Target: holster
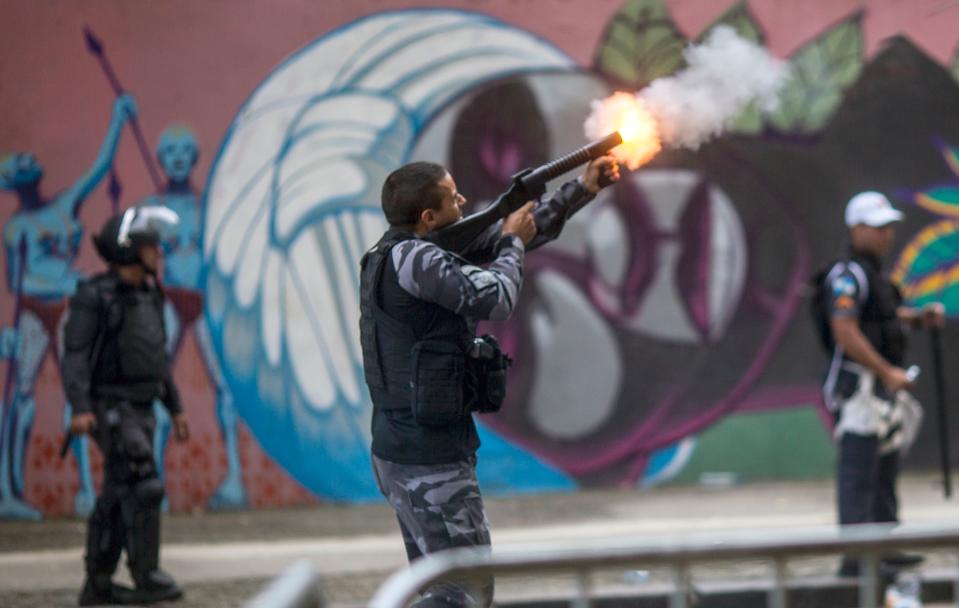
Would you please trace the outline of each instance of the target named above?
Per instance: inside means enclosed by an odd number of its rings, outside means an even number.
[[[464,402],[469,411],[487,413],[499,411],[505,399],[507,383],[507,373],[512,361],[501,349],[493,336],[488,334],[474,339],[467,352],[464,383]]]
[[[465,351],[457,344],[441,340],[423,340],[414,345],[411,355],[411,382],[412,412],[417,423],[429,426],[441,426],[453,423],[467,416],[472,412],[485,413],[498,411],[505,399],[508,369],[512,361],[501,349],[493,336],[486,335],[473,339]]]
[[[152,449],[152,439],[140,423],[133,404],[125,400],[103,399],[95,405],[95,412],[98,420],[97,439],[106,458],[107,464],[114,479],[121,483],[132,484],[156,476],[156,469]]]

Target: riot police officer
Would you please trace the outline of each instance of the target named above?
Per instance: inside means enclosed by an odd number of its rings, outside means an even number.
[[[382,206],[390,228],[362,260],[360,332],[365,376],[372,398],[372,462],[378,486],[396,512],[409,559],[453,547],[489,547],[490,538],[475,468],[479,440],[471,412],[497,407],[505,391],[505,369],[495,365],[499,379],[492,382],[490,369],[475,372],[474,352],[499,352],[495,342],[486,337],[478,347],[474,332],[478,320],[507,320],[518,300],[525,252],[557,237],[567,218],[599,192],[601,173],[611,182],[619,179],[618,166],[610,156],[592,162],[582,177],[565,184],[551,197],[527,204],[486,231],[458,256],[421,237],[460,219],[465,201],[444,166],[415,161],[389,174],[382,188]],[[426,590],[416,606],[488,606],[492,600],[492,579],[477,581],[445,580]]]
[[[906,327],[921,325],[941,325],[945,319],[942,304],[933,304],[920,309],[903,306],[899,291],[882,272],[882,259],[892,247],[895,224],[904,217],[881,192],[867,191],[851,197],[845,211],[845,223],[849,231],[850,249],[846,256],[833,264],[822,274],[819,294],[824,310],[825,336],[832,355],[824,386],[824,395],[827,406],[836,416],[835,434],[839,450],[837,493],[840,524],[898,522],[898,501],[896,490],[900,453],[915,437],[921,417],[919,405],[907,391],[915,380],[905,371]],[[895,568],[919,563],[921,556],[906,554],[885,555],[881,565],[890,574]],[[858,576],[858,559],[844,558],[839,571],[840,576]]]
[[[177,221],[177,215],[165,207],[131,208],[109,219],[94,240],[96,249],[109,266],[108,270],[80,283],[71,301],[64,336],[62,375],[66,393],[74,407],[69,433],[94,435],[105,461],[102,488],[88,522],[86,556],[86,580],[78,600],[79,605],[143,603],[177,599],[183,593],[171,577],[159,569],[160,507],[165,491],[156,471],[152,445],[155,422],[151,405],[156,398],[163,401],[174,421],[177,438],[182,441],[189,435],[166,353],[163,317],[163,292],[156,275],[160,261],[160,229]],[[135,590],[113,584],[111,579],[124,548]]]

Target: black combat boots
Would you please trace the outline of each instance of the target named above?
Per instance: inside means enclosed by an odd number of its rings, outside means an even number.
[[[109,574],[88,575],[78,598],[78,606],[107,605],[128,605],[140,603],[136,592],[132,589],[113,583]]]
[[[183,592],[171,576],[161,570],[157,569],[143,574],[139,574],[135,577],[136,589],[132,592],[139,597],[139,603],[150,603],[175,600],[183,598]]]

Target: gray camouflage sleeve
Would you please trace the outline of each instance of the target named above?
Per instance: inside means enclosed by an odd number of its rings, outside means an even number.
[[[575,179],[567,182],[549,196],[544,196],[537,200],[533,212],[537,233],[530,243],[524,247],[526,251],[530,251],[556,239],[571,216],[594,198],[584,187],[580,179]],[[494,257],[497,245],[502,236],[503,219],[488,228],[463,251],[462,255],[473,263],[480,264],[488,262]]]
[[[391,251],[400,286],[414,297],[431,302],[475,320],[492,320],[499,321],[508,319],[517,300],[522,282],[522,264],[525,250],[520,238],[513,236],[500,238],[495,250],[496,256],[487,269],[469,264],[464,264],[457,258],[430,242],[421,240],[409,240],[395,245]]]
[[[534,210],[534,220],[537,227],[537,234],[525,248],[529,251],[541,246],[557,238],[570,217],[595,197],[587,191],[579,178],[565,183],[549,197],[543,197],[537,203]]]

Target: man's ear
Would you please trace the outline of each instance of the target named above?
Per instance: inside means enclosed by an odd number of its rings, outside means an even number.
[[[435,212],[432,208],[427,208],[422,211],[420,217],[420,223],[426,227],[431,228],[435,223]]]

